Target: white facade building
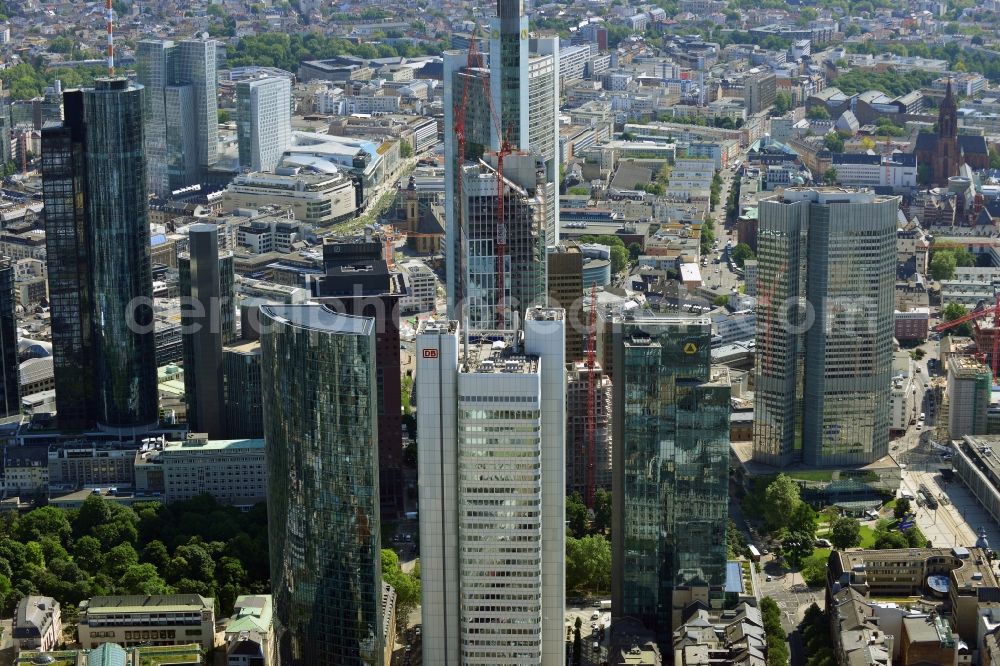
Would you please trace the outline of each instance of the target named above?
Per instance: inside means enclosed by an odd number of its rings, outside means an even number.
[[[239,161],[242,168],[254,171],[272,171],[279,163],[283,153],[290,143],[291,129],[291,84],[289,79],[284,77],[265,77],[237,83],[236,89],[237,107],[237,134],[239,146]]]
[[[425,662],[443,666],[520,666],[524,665],[561,666],[565,663],[564,595],[565,501],[565,323],[562,309],[534,308],[526,316],[523,340],[475,344],[460,356],[458,322],[423,322],[417,338],[417,392],[422,416],[418,461],[421,514],[423,651]]]
[[[890,431],[905,431],[911,420],[916,419],[916,410],[917,404],[915,392],[916,390],[913,379],[913,364],[907,352],[899,352],[894,355],[892,387],[890,393]]]
[[[425,312],[435,310],[437,290],[437,279],[434,273],[424,262],[415,260],[402,263],[400,267],[406,276],[409,288],[406,294],[400,301],[400,312]]]

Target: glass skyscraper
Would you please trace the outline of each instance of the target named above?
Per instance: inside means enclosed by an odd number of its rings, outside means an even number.
[[[272,588],[275,601],[279,647],[282,665],[325,666],[356,664],[383,666],[383,647],[375,357],[375,324],[372,318],[343,315],[319,304],[261,306],[262,387],[268,474],[268,521]]]
[[[94,89],[67,92],[64,97],[64,124],[43,129],[42,150],[50,291],[52,295],[54,369],[59,417],[62,427],[83,428],[97,423],[109,430],[133,432],[155,425],[159,418],[152,302],[152,284],[142,119],[142,88],[120,78],[96,79]]]
[[[782,195],[761,202],[759,209],[758,258],[757,356],[755,404],[754,459],[777,467],[800,461],[811,466],[867,464],[888,454],[898,198],[842,189],[791,189]]]
[[[18,359],[17,322],[15,311],[14,276],[14,269],[9,260],[3,260],[0,264],[0,413],[4,416],[12,416],[20,413],[20,380]]]
[[[710,368],[711,326],[709,319],[640,313],[612,319],[613,352],[615,365],[613,426],[612,609],[615,618],[633,617],[666,641],[676,623],[675,611],[686,602],[676,593],[694,587],[720,588],[725,581],[729,448],[730,384],[727,370]]]
[[[175,43],[169,40],[143,40],[138,43],[136,51],[136,67],[138,82],[147,88],[144,103],[146,125],[146,145],[149,162],[148,183],[151,193],[163,197],[169,196],[171,191],[197,183],[205,170],[218,162],[218,134],[216,40],[186,40]]]
[[[229,438],[223,403],[223,346],[235,340],[235,319],[233,295],[234,277],[233,254],[227,250],[220,256],[217,227],[213,224],[196,224],[189,227],[189,252],[178,257],[180,290],[183,301],[181,305],[185,392],[187,401],[187,421],[193,432],[207,433],[210,438]]]

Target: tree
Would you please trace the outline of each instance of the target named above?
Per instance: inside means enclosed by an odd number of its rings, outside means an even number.
[[[227,124],[230,120],[230,112],[226,109],[217,109],[217,120],[219,124]]]
[[[592,593],[605,592],[610,589],[610,581],[611,561],[610,544],[606,538],[600,535],[590,535],[579,539],[566,537],[566,578],[567,592]]]
[[[120,543],[108,552],[104,562],[103,570],[110,578],[115,579],[120,578],[128,568],[139,563],[138,555],[133,547],[128,543]]]
[[[755,256],[749,245],[745,243],[738,243],[732,251],[732,256],[734,261],[738,266],[743,267],[747,259],[753,259]]]
[[[760,607],[768,648],[768,666],[787,666],[789,658],[789,652],[786,640],[786,634],[781,625],[781,612],[775,601],[771,597],[766,597],[761,600]]]
[[[579,492],[575,492],[566,499],[566,508],[567,524],[572,535],[578,538],[582,537],[587,533],[588,511]]]
[[[790,532],[809,534],[814,540],[817,529],[818,523],[818,515],[814,509],[804,502],[800,501],[795,507],[788,519],[787,526]]]
[[[814,106],[807,110],[806,117],[811,120],[829,120],[830,116],[829,112],[825,106]]]
[[[792,102],[791,95],[785,91],[781,91],[775,94],[774,106],[772,114],[776,116],[782,116],[790,110]]]
[[[390,549],[383,549],[381,553],[382,563],[382,576],[383,580],[393,586],[396,593],[397,605],[397,625],[405,628],[409,616],[420,602],[421,590],[420,580],[415,569],[415,574],[408,574],[402,571],[396,553]]]
[[[729,297],[725,294],[720,294],[713,299],[713,305],[720,307],[723,307],[727,305],[729,301]]]
[[[834,185],[837,183],[839,175],[836,168],[830,166],[824,173],[823,180],[826,185]]]
[[[947,322],[953,321],[963,316],[967,313],[965,307],[958,303],[948,303],[941,309],[941,317],[942,321]],[[952,333],[956,335],[967,336],[971,336],[972,332],[971,326],[966,322],[951,329]]]
[[[803,561],[813,553],[815,545],[814,542],[815,536],[806,532],[791,532],[782,544],[782,551],[784,556],[792,567],[797,569],[801,567]]]
[[[699,242],[700,244],[700,251],[702,255],[707,255],[711,250],[715,241],[715,225],[714,218],[707,216],[701,226]]]
[[[614,274],[618,274],[625,269],[628,263],[628,251],[621,245],[618,245],[610,247],[611,269]]]
[[[761,509],[766,523],[771,530],[782,527],[787,519],[801,500],[799,486],[789,477],[780,473],[766,488],[764,494],[764,503]]]
[[[642,253],[643,249],[641,244],[637,243],[631,243],[628,248],[629,258],[631,262],[637,262]]]
[[[877,550],[906,548],[911,546],[905,534],[896,530],[892,530],[882,520],[876,528],[875,537],[873,548]]]
[[[893,510],[894,516],[898,522],[902,520],[911,512],[911,505],[909,500],[905,498],[901,498],[896,501]]]
[[[594,496],[594,511],[593,532],[600,534],[604,534],[607,529],[611,527],[612,499],[611,492],[604,489],[596,489]]]
[[[142,564],[133,564],[126,569],[119,578],[117,586],[121,594],[137,594],[141,595],[170,594],[173,590],[160,576],[156,568],[152,564],[144,563]]]
[[[824,145],[826,149],[832,153],[843,153],[844,149],[844,139],[836,132],[829,132],[824,137]]]
[[[861,542],[860,522],[854,518],[845,516],[839,518],[832,524],[830,540],[836,549],[844,549],[858,546]]]
[[[401,158],[405,159],[411,157],[413,154],[413,148],[409,141],[405,140],[400,140],[399,149],[399,153]]]
[[[951,279],[954,275],[957,262],[956,256],[952,252],[944,251],[936,251],[931,260],[931,274],[934,280],[938,281]]]
[[[13,532],[17,539],[23,542],[39,540],[44,536],[52,536],[66,545],[73,531],[65,511],[50,506],[33,510],[18,519]]]

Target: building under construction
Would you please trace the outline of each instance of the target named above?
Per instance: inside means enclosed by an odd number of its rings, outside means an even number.
[[[567,375],[567,494],[579,492],[582,498],[590,498],[593,492],[599,489],[610,491],[612,482],[611,469],[612,442],[610,421],[612,393],[611,380],[605,375],[599,363],[594,363],[592,369],[585,360],[571,363]],[[589,418],[594,420],[592,435],[588,432]],[[588,484],[593,473],[593,488]],[[594,439],[591,454],[590,437]],[[591,374],[593,374],[593,389],[591,389]]]
[[[498,0],[488,42],[488,52],[480,53],[478,41],[473,39],[468,50],[444,52],[444,112],[446,171],[446,262],[449,316],[459,318],[471,292],[484,288],[473,280],[471,273],[485,274],[483,257],[494,256],[494,318],[481,320],[480,327],[470,315],[469,330],[509,328],[511,311],[524,311],[526,301],[513,308],[505,308],[507,287],[506,278],[535,270],[518,264],[518,257],[506,258],[505,239],[506,198],[499,195],[505,177],[544,199],[539,230],[542,247],[558,242],[557,182],[559,171],[559,42],[558,37],[537,37],[530,34],[522,0]],[[464,167],[470,162],[476,165],[480,157],[490,162],[495,171],[493,195],[487,193],[484,186],[477,191],[474,212],[480,220],[472,222],[467,218]],[[531,180],[530,188],[521,177],[508,178],[505,170],[522,154],[530,160]],[[489,242],[481,235],[492,197],[497,235]],[[541,267],[544,290],[544,262]],[[476,223],[480,230],[469,228]],[[536,183],[536,172],[542,175]]]
[[[493,329],[516,330],[528,306],[544,304],[546,300],[545,283],[546,252],[544,227],[546,211],[557,204],[548,197],[543,163],[536,156],[520,152],[506,157],[503,184],[504,200],[502,218],[498,217],[496,202],[497,188],[496,154],[488,154],[477,163],[464,166],[462,170],[462,210],[464,225],[462,254],[465,258],[465,301],[469,326],[474,332]],[[502,257],[498,252],[497,236],[502,233],[505,237],[505,247]],[[498,308],[503,310],[503,324],[497,320]],[[501,218],[505,229],[501,232],[498,228]],[[501,264],[504,280],[498,280]]]

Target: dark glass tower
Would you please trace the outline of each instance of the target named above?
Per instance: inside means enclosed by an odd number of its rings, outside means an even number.
[[[158,423],[158,411],[149,234],[142,121],[142,88],[120,78],[96,79],[94,88],[64,94],[65,121],[61,127],[46,128],[43,134],[44,201],[54,207],[46,213],[50,252],[48,257],[50,289],[53,293],[53,329],[57,409],[68,408],[66,416],[59,415],[65,427],[87,427],[95,422],[112,431],[138,432]],[[60,390],[67,391],[61,401],[58,395]]]
[[[90,228],[84,208],[86,163],[84,150],[83,95],[77,90],[64,95],[65,122],[61,125],[45,127],[42,132],[42,175],[48,276],[56,399],[59,427],[74,430],[93,426],[97,412],[92,318],[93,304],[90,278],[91,268],[89,244]]]
[[[375,358],[376,350],[375,319],[339,314],[323,305],[261,305],[262,390],[268,467],[276,472],[268,475],[268,523],[272,588],[277,616],[277,637],[282,666],[382,665],[383,623],[381,604],[381,574]]]
[[[15,308],[14,279],[14,269],[9,261],[5,260],[0,263],[0,381],[2,381],[0,400],[0,412],[4,416],[12,416],[20,412],[20,381],[18,360],[17,327]]]
[[[727,372],[712,373],[710,362],[711,322],[706,318],[690,318],[639,313],[614,322],[614,413],[612,549],[612,608],[615,616],[638,619],[667,645],[678,614],[690,595],[678,592],[698,587],[720,590],[725,581],[729,448],[730,386]]]
[[[323,245],[325,274],[314,284],[313,295],[317,301],[329,305],[338,312],[375,318],[376,324],[376,379],[378,414],[379,477],[382,518],[388,520],[399,518],[405,512],[404,501],[405,481],[403,477],[400,364],[399,360],[400,336],[399,300],[405,293],[406,288],[400,272],[390,269],[384,257],[384,237],[368,235],[354,238],[326,238]]]
[[[182,338],[183,342],[185,391],[187,402],[187,419],[192,431],[207,433],[211,439],[228,437],[224,413],[222,374],[223,362],[223,345],[235,339],[233,295],[233,259],[231,253],[225,252],[220,258],[217,227],[212,224],[196,224],[189,227],[189,253],[179,256],[179,277],[182,300]]]

